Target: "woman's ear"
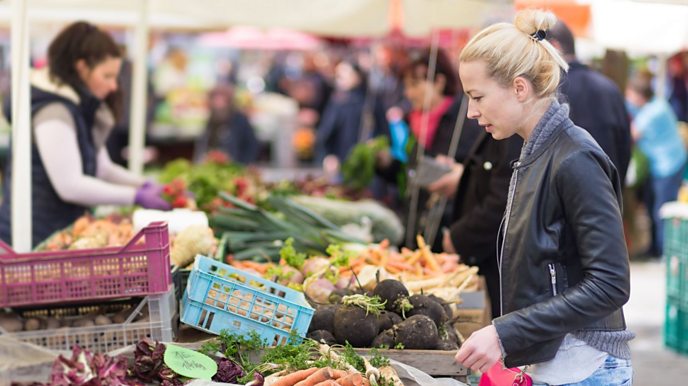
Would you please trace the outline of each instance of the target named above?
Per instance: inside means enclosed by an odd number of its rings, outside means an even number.
[[[514,79],[513,84],[513,89],[516,95],[517,100],[520,102],[524,102],[528,100],[531,96],[532,87],[529,81],[522,77],[523,76],[519,76]]]
[[[80,59],[75,62],[75,68],[77,72],[81,77],[85,77],[87,74],[89,70],[89,68],[85,60],[84,59]]]

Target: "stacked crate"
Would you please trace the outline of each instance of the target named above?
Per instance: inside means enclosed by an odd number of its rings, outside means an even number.
[[[666,307],[664,331],[664,342],[666,346],[680,353],[688,354],[688,205],[679,203],[670,203],[663,206],[661,213],[664,220],[664,257],[666,265]]]
[[[177,317],[177,302],[171,279],[169,256],[169,239],[167,223],[151,223],[135,235],[125,246],[93,249],[43,252],[17,253],[0,240],[0,266],[0,317],[15,318],[23,323],[28,320],[40,321],[38,329],[24,327],[24,331],[7,331],[0,327],[0,334],[55,350],[70,350],[74,344],[94,352],[106,352],[132,344],[146,337],[162,341],[171,341],[174,336],[174,321]],[[100,319],[104,322],[80,326],[75,325],[80,319],[114,314],[126,315],[122,321]],[[57,320],[59,324],[49,325],[43,323],[50,319]],[[13,310],[6,313],[3,308]]]

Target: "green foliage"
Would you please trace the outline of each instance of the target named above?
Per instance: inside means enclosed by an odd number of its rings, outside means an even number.
[[[363,358],[355,352],[354,348],[353,348],[347,341],[341,354],[342,359],[347,363],[354,367],[357,370],[363,374],[366,374],[365,362]]]
[[[341,168],[344,184],[355,189],[362,189],[366,187],[371,183],[375,173],[375,165],[377,153],[389,149],[389,142],[387,136],[379,136],[367,142],[357,144],[351,151]]]
[[[280,250],[280,256],[286,263],[288,265],[298,269],[301,269],[307,257],[305,253],[297,253],[293,245],[294,239],[291,237],[284,242],[284,246]]]
[[[370,350],[370,352],[371,358],[369,362],[374,367],[378,368],[388,366],[390,365],[390,360],[382,355],[377,348],[374,348]]]
[[[169,183],[176,178],[180,178],[185,181],[189,190],[194,194],[196,202],[199,208],[204,208],[218,195],[220,191],[233,191],[233,178],[238,176],[244,173],[244,169],[241,165],[231,163],[223,164],[212,162],[206,162],[195,165],[184,159],[177,159],[167,164],[159,176],[159,181],[163,183]]]

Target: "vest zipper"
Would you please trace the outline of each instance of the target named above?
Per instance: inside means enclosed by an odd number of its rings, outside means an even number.
[[[549,263],[551,264],[548,264],[551,281],[552,292],[555,297],[557,294],[557,286],[556,269],[555,265],[553,263]]]

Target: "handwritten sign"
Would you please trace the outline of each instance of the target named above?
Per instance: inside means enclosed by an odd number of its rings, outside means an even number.
[[[166,365],[176,373],[183,376],[194,379],[203,379],[210,380],[217,371],[217,364],[213,359],[205,355],[195,351],[178,346],[167,344],[164,356],[164,361]]]

